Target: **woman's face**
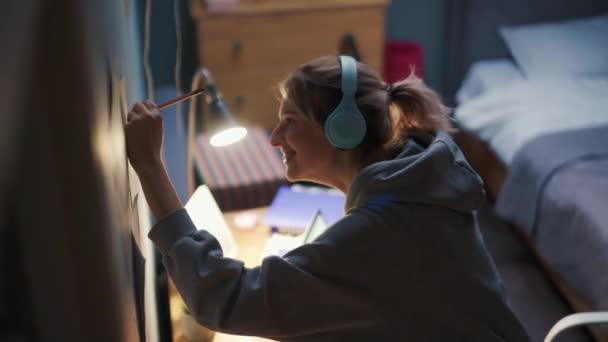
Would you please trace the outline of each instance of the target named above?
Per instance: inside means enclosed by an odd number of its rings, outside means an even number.
[[[323,127],[318,123],[303,113],[292,103],[287,99],[282,99],[279,110],[279,122],[271,134],[270,141],[272,146],[280,148],[286,169],[285,176],[290,181],[309,181],[326,184],[326,180],[331,173],[331,166],[337,151],[329,142],[325,136]]]

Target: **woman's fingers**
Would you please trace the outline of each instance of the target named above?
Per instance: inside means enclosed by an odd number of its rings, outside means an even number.
[[[143,101],[143,103],[147,108],[148,110],[152,111],[156,110],[157,107],[155,103],[152,101],[148,99],[147,99]]]
[[[162,119],[155,105],[150,101],[136,103],[127,115],[127,123],[125,127],[127,154],[132,165],[136,171],[141,170],[157,163],[160,159],[160,154],[162,143],[163,130]]]
[[[137,102],[137,103],[133,105],[133,111],[139,114],[147,114],[149,111],[148,107],[142,102]]]
[[[134,108],[132,110],[128,112],[127,117],[127,123],[131,122],[132,121],[140,116],[141,115],[137,113]]]
[[[152,100],[146,100],[142,102],[135,103],[130,111],[127,116],[127,122],[131,122],[133,120],[141,117],[145,115],[149,115],[153,116],[158,114],[157,106]]]

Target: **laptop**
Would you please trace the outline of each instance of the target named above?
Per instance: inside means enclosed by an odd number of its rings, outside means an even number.
[[[312,242],[328,228],[327,224],[320,211],[321,210],[316,210],[312,216],[303,234],[302,243],[303,244]]]
[[[217,239],[222,249],[224,256],[234,258],[237,256],[238,248],[230,229],[212,193],[207,185],[201,185],[196,190],[184,206],[196,228],[199,229],[205,229]]]
[[[304,244],[312,242],[328,228],[328,226],[320,211],[316,210],[309,220],[304,233],[296,236],[277,232],[273,233],[267,241],[262,254],[264,257],[272,255],[282,256],[294,249]]]

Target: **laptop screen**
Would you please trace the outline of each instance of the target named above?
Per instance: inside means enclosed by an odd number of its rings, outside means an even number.
[[[320,235],[328,228],[327,224],[319,210],[317,210],[313,215],[311,220],[308,225],[304,233],[303,243],[308,243],[313,241]]]

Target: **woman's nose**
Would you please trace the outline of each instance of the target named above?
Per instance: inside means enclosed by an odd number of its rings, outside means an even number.
[[[271,133],[269,141],[272,147],[280,147],[282,144],[282,140],[280,132],[280,127],[277,125]]]

